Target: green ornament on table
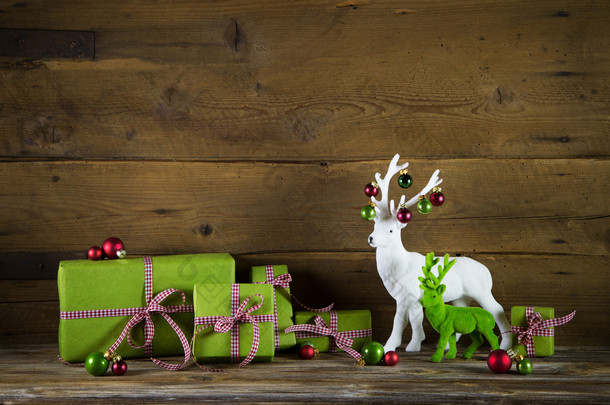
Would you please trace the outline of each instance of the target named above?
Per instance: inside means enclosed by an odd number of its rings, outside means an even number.
[[[88,373],[95,376],[100,376],[106,373],[109,365],[109,361],[105,358],[104,353],[100,352],[95,352],[86,357],[85,364],[85,368]]]
[[[382,345],[377,342],[373,341],[368,343],[367,343],[362,347],[361,352],[362,358],[366,364],[372,365],[376,365],[380,362],[384,355],[384,349]]]
[[[533,366],[530,360],[526,358],[525,358],[518,362],[517,367],[517,371],[522,375],[526,375],[531,373],[533,369]]]

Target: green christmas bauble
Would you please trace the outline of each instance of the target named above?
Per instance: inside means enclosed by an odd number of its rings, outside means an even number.
[[[517,371],[522,375],[526,375],[531,373],[533,369],[533,365],[529,359],[526,358],[522,360],[517,364]]]
[[[525,346],[521,344],[516,344],[512,349],[515,353],[515,354],[525,356],[523,357],[527,357],[527,350]]]
[[[371,221],[369,220],[373,220],[376,215],[376,213],[374,207],[370,205],[365,205],[361,210],[361,217],[366,220]]]
[[[367,343],[362,347],[361,352],[362,358],[366,364],[375,365],[380,362],[384,355],[384,349],[382,345],[377,342],[374,341]]]
[[[422,200],[421,198],[417,204],[417,206],[418,212],[425,215],[430,213],[432,209],[432,205],[430,201],[424,198]]]
[[[95,376],[100,376],[106,373],[107,369],[108,369],[109,363],[102,352],[95,352],[86,357],[85,364],[85,368],[88,373]]]
[[[401,188],[409,188],[412,184],[413,180],[411,176],[410,175],[405,173],[406,174],[401,174],[398,178],[398,183]]]
[[[314,348],[316,347],[314,343],[313,342],[308,340],[309,341],[305,341],[299,345],[301,346],[299,347],[302,347],[308,345]]]

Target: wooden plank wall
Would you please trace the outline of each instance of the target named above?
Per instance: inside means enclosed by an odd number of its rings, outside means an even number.
[[[610,3],[604,1],[552,0],[320,1],[66,1],[0,1],[0,28],[94,32],[95,57],[73,59],[0,56],[0,290],[0,342],[54,342],[59,314],[55,281],[58,260],[84,257],[87,248],[111,236],[121,237],[132,255],[230,251],[236,258],[240,278],[244,279],[251,265],[287,263],[294,277],[293,292],[313,306],[334,300],[338,308],[371,308],[374,318],[374,338],[386,341],[395,307],[376,274],[374,250],[366,243],[373,224],[360,219],[359,210],[366,202],[362,187],[398,153],[411,163],[410,172],[420,185],[439,167],[448,202],[427,217],[417,215],[402,234],[407,250],[471,256],[487,265],[493,274],[495,296],[508,312],[513,305],[554,306],[559,316],[578,308],[577,318],[557,331],[556,345],[608,345],[610,333],[609,259],[610,52]]]

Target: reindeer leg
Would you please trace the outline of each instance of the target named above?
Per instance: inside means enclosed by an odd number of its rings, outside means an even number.
[[[475,330],[475,331],[471,332],[470,335],[472,342],[471,344],[463,354],[463,358],[468,359],[470,359],[478,347],[483,343],[483,339],[480,332]]]
[[[493,317],[502,337],[500,348],[506,350],[512,347],[512,333],[504,333],[511,330],[504,311],[501,305],[494,299],[494,298],[490,291],[489,293],[477,300],[480,306],[492,314]]]
[[[408,321],[407,314],[407,307],[406,302],[402,301],[396,301],[396,312],[394,318],[393,324],[393,328],[391,334],[386,343],[384,347],[384,352],[393,351],[401,344],[402,340],[402,334],[405,327]]]
[[[446,359],[455,359],[457,351],[456,342],[456,333],[454,333],[449,336],[448,343],[449,348],[445,356]]]
[[[470,304],[471,300],[468,298],[463,297],[452,301],[452,305],[459,307],[468,307]],[[456,342],[459,341],[459,340],[462,335],[461,333],[456,333]],[[449,344],[445,349],[445,350],[449,350],[450,349]]]
[[[437,345],[437,348],[434,354],[431,358],[431,361],[436,362],[441,362],[444,352],[444,348],[447,343],[449,336],[448,334],[441,334],[439,341]]]
[[[405,351],[412,352],[417,352],[421,350],[421,343],[425,338],[425,334],[423,328],[423,324],[424,312],[423,308],[419,302],[410,304],[412,305],[409,308],[409,318],[411,325],[412,332],[412,336],[411,340],[407,346]]]

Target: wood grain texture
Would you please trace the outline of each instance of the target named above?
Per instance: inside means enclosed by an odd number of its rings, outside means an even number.
[[[389,149],[406,148],[412,156],[505,157],[608,156],[610,128],[607,118],[610,89],[608,56],[610,15],[607,3],[568,1],[559,5],[551,1],[444,1],[408,3],[415,13],[394,13],[405,5],[397,1],[377,2],[355,7],[339,7],[322,1],[216,2],[183,1],[178,5],[161,2],[55,2],[52,9],[35,0],[20,7],[2,6],[0,26],[20,28],[83,29],[97,32],[96,60],[91,62],[3,59],[0,134],[4,140],[2,156],[96,158],[317,160],[322,156],[335,156],[341,159],[383,158]]]
[[[494,375],[487,367],[485,354],[477,352],[471,360],[458,359],[437,364],[429,361],[433,348],[426,345],[421,353],[411,354],[400,352],[400,363],[393,367],[373,366],[357,367],[348,355],[326,353],[311,361],[298,360],[295,354],[278,355],[272,363],[252,363],[242,369],[229,364],[223,373],[206,373],[193,366],[178,372],[164,371],[146,359],[129,360],[128,372],[124,376],[95,378],[87,374],[83,368],[67,366],[54,359],[58,349],[53,345],[38,346],[18,346],[13,349],[0,347],[0,368],[3,378],[0,382],[0,401],[10,403],[29,402],[62,403],[118,403],[207,402],[246,401],[250,403],[286,402],[296,403],[329,402],[335,403],[408,402],[428,404],[449,403],[467,404],[496,402],[543,403],[607,403],[610,393],[610,355],[607,350],[592,349],[588,347],[572,348],[559,348],[555,356],[543,359],[534,359],[534,372],[526,377],[517,374],[514,370],[508,374]]]
[[[0,162],[0,216],[6,219],[0,238],[0,250],[4,252],[73,251],[101,243],[110,232],[122,236],[132,253],[155,253],[228,251],[234,254],[277,251],[371,251],[366,241],[373,224],[360,219],[360,208],[368,202],[361,188],[388,164],[384,161],[312,164],[268,163],[142,162],[43,162]],[[418,183],[412,187],[423,187],[435,168],[441,168],[448,202],[427,217],[418,214],[403,233],[405,246],[414,251],[442,250],[455,253],[513,252],[608,255],[608,176],[609,163],[605,160],[495,160],[491,166],[486,159],[425,161],[411,160],[411,172]]]

